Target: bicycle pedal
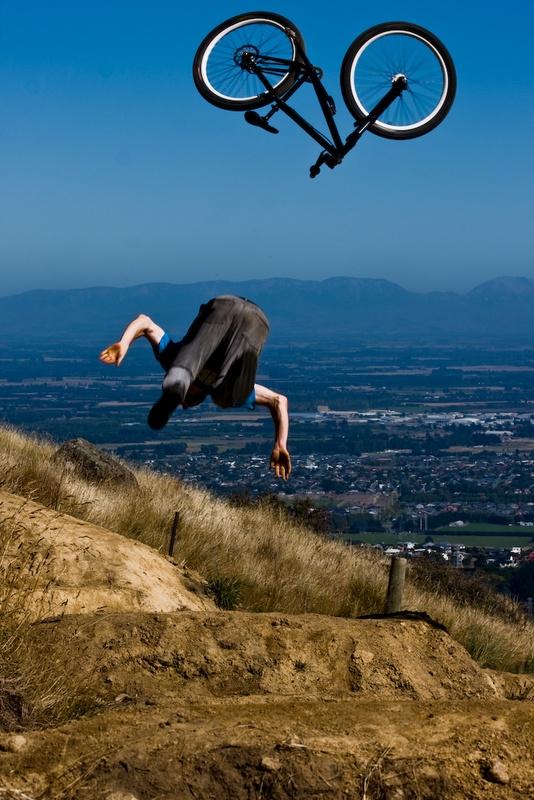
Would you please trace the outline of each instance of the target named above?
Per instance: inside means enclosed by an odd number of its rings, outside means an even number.
[[[253,111],[247,111],[244,115],[245,121],[254,126],[259,127],[271,133],[275,134],[279,133],[278,129],[277,129],[270,125],[266,119],[260,116],[257,112]]]

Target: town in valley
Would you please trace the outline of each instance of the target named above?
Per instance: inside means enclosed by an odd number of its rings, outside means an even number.
[[[481,567],[505,573],[534,561],[534,348],[515,346],[368,343],[277,346],[265,348],[257,380],[289,397],[291,420],[290,443],[294,470],[289,482],[276,481],[268,469],[273,423],[265,410],[218,409],[209,402],[186,412],[178,410],[164,430],[155,434],[146,424],[146,414],[160,391],[161,371],[144,344],[132,348],[120,370],[100,365],[97,347],[50,344],[38,354],[23,345],[0,349],[0,421],[59,442],[82,436],[129,462],[172,474],[180,481],[192,482],[235,501],[254,502],[269,496],[290,509],[299,509],[329,536],[339,537],[348,544],[373,546],[412,557],[432,555],[465,570]]]

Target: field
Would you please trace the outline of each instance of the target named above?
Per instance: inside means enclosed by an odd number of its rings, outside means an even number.
[[[511,547],[527,547],[531,541],[531,535],[521,535],[514,533],[507,535],[475,535],[441,534],[430,532],[422,535],[404,533],[400,535],[381,533],[374,533],[348,534],[344,537],[346,541],[359,542],[370,544],[376,544],[395,545],[407,541],[417,544],[424,544],[429,535],[435,544],[448,543],[455,545],[461,544],[467,547],[483,547],[488,548]]]
[[[465,534],[486,534],[490,536],[497,535],[502,535],[506,537],[513,534],[518,534],[523,537],[530,539],[534,538],[534,528],[526,527],[512,524],[508,525],[484,523],[469,523],[459,527],[442,526],[436,529],[439,533],[445,533],[450,536],[457,536]]]

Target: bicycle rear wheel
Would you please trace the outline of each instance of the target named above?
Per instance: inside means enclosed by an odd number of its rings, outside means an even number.
[[[298,60],[297,43],[304,51],[304,40],[295,25],[283,16],[269,12],[249,12],[231,18],[220,24],[204,38],[196,53],[193,66],[194,82],[201,95],[212,104],[228,110],[243,110],[259,108],[271,102],[258,76],[246,68],[246,62],[252,60],[262,71],[278,93],[282,94],[290,89],[296,80],[299,71],[295,66]]]
[[[390,88],[394,79],[400,76],[406,77],[407,87],[402,93],[369,128],[374,134],[391,139],[409,139],[424,135],[441,123],[450,109],[456,93],[456,73],[452,59],[446,48],[434,34],[416,24],[401,22],[391,22],[374,26],[360,35],[350,46],[345,56],[341,70],[341,88],[346,105],[358,122],[364,122],[369,113]]]

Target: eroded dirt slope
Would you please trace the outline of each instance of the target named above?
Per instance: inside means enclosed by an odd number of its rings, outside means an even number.
[[[21,588],[31,585],[31,593],[25,593],[25,603],[35,618],[64,614],[91,613],[99,610],[114,611],[140,609],[144,611],[211,610],[215,608],[213,602],[204,594],[201,581],[193,574],[172,564],[152,548],[92,524],[44,507],[40,504],[0,490],[0,516],[13,528],[2,560],[12,564],[13,572],[19,572]]]

